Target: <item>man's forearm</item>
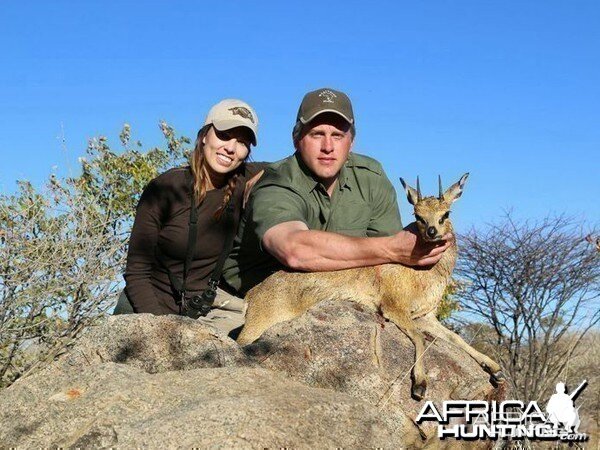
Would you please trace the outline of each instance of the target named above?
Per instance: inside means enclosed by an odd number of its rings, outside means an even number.
[[[392,236],[384,237],[352,237],[330,232],[306,229],[304,222],[284,222],[271,228],[265,234],[262,240],[263,248],[283,264],[291,269],[306,271],[329,271],[391,263],[399,263],[411,266],[429,266],[438,262],[444,252],[453,242],[452,235],[446,235],[440,242],[428,244],[418,240],[414,223]]]
[[[392,237],[376,237],[370,238],[352,237],[330,232],[314,230],[298,230],[290,234],[287,248],[282,257],[285,265],[296,270],[311,271],[329,271],[376,265],[385,263],[394,262],[392,253],[388,250],[392,243]]]

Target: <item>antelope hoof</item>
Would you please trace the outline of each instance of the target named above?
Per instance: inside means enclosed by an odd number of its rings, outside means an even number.
[[[491,383],[496,387],[500,384],[505,382],[506,378],[502,371],[497,371],[497,372],[490,375]]]
[[[416,384],[412,386],[411,395],[412,393],[412,398],[418,401],[420,401],[424,398],[426,391],[426,383],[421,383],[423,384],[416,385]]]

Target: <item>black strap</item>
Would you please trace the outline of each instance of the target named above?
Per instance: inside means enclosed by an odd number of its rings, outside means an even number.
[[[184,295],[186,291],[186,280],[190,270],[197,239],[198,206],[196,204],[196,199],[194,186],[192,184],[190,217],[188,231],[188,240],[183,269],[183,279],[181,289],[177,289]]]
[[[209,288],[210,288],[216,291],[216,288],[220,279],[225,261],[232,249],[236,232],[241,214],[241,201],[235,201],[238,197],[234,191],[225,210],[222,219],[226,219],[231,221],[231,224],[226,224],[229,228],[229,232],[225,241],[224,250],[222,251],[218,261],[209,280]],[[238,183],[237,190],[239,186],[244,184]]]
[[[216,265],[209,279],[207,290],[212,291],[214,298],[224,265],[226,259],[232,249],[237,228],[241,214],[243,194],[243,183],[237,183],[236,187],[230,198],[220,219],[221,223],[228,230],[223,250],[220,255]],[[190,220],[189,218],[188,239],[183,269],[183,274],[182,278],[175,275],[165,263],[163,266],[167,271],[170,282],[179,298],[178,302],[180,309],[180,313],[185,313],[188,306],[186,303],[186,282],[190,270],[194,252],[196,246],[198,231],[198,208],[194,189],[192,182]],[[160,252],[158,246],[156,251]]]

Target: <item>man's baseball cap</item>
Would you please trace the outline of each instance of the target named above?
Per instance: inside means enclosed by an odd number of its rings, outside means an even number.
[[[319,115],[323,113],[329,112],[337,114],[343,117],[354,129],[354,118],[352,106],[350,99],[345,93],[329,88],[324,88],[309,92],[304,97],[300,106],[297,117],[297,121],[305,125]]]
[[[247,127],[252,131],[253,137],[252,143],[255,147],[257,143],[258,125],[258,118],[255,111],[246,103],[237,99],[224,99],[212,107],[208,113],[204,125],[212,124],[218,131],[224,131],[238,127]]]

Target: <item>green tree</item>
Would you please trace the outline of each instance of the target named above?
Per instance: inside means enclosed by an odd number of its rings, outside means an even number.
[[[30,182],[20,181],[16,194],[0,196],[0,349],[0,387],[6,386],[22,375],[36,370],[65,349],[87,324],[106,314],[121,288],[128,239],[137,201],[145,185],[162,171],[185,162],[189,154],[190,139],[177,136],[172,127],[161,121],[160,128],[166,140],[166,148],[153,148],[144,153],[141,142],[130,147],[130,126],[125,124],[120,135],[122,149],[119,153],[112,151],[105,136],[89,140],[86,158],[80,158],[81,173],[75,177],[62,178],[52,175],[44,189],[36,189]]]
[[[448,326],[449,319],[453,318],[453,314],[460,310],[460,302],[457,294],[460,292],[460,286],[456,280],[452,279],[445,290],[437,311],[436,316],[438,320]]]

